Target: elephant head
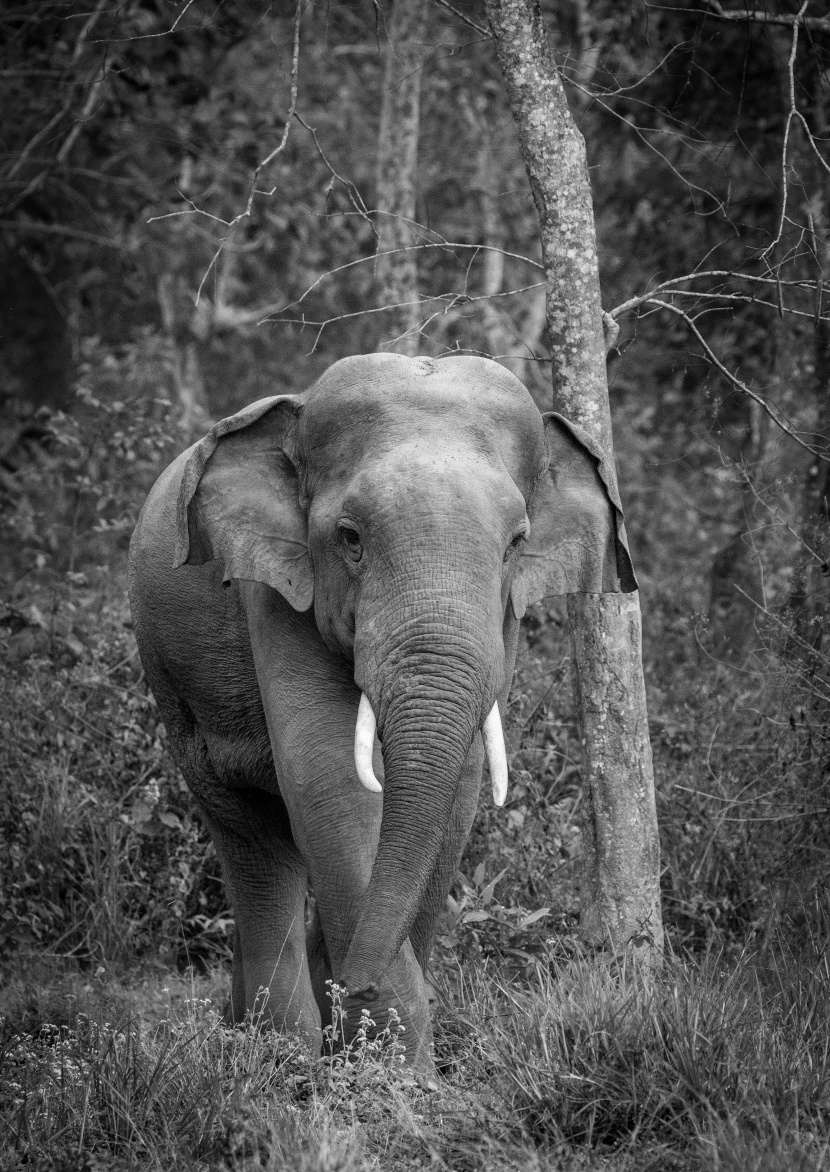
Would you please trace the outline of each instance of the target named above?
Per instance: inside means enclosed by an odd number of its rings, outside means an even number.
[[[354,996],[369,997],[409,933],[437,859],[468,753],[478,732],[483,730],[497,802],[505,800],[506,766],[497,699],[509,685],[516,645],[510,634],[528,604],[550,594],[635,590],[613,470],[584,434],[556,414],[542,416],[524,386],[507,371],[486,359],[459,357],[439,361],[375,355],[340,360],[307,393],[263,399],[218,424],[192,451],[180,485],[176,565],[222,558],[225,578],[267,583],[300,612],[313,607],[316,628],[327,646],[351,663],[361,697],[355,740],[357,773],[366,788],[380,790],[370,762],[375,730],[382,744],[385,780],[379,843],[371,877],[338,978]]]

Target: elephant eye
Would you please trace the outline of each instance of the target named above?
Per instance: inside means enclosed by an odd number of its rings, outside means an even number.
[[[516,534],[512,539],[504,555],[504,562],[508,561],[513,553],[518,549],[520,545],[527,541],[529,534],[525,528]]]
[[[346,522],[340,522],[338,526],[338,534],[341,545],[347,557],[352,561],[356,563],[361,559],[363,551],[362,545],[358,531],[350,524]]]

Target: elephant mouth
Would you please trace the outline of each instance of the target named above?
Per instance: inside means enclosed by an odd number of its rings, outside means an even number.
[[[382,787],[374,772],[372,757],[377,723],[371,703],[365,693],[361,693],[354,739],[354,756],[357,775],[365,789],[373,793],[382,793]],[[504,735],[497,701],[493,706],[484,722],[481,730],[491,777],[493,801],[497,807],[503,806],[507,797],[508,771]]]

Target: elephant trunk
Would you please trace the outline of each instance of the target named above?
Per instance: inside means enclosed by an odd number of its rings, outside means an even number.
[[[405,656],[373,707],[380,710],[385,781],[379,843],[369,885],[364,895],[340,976],[350,995],[372,1001],[383,977],[407,937],[420,908],[452,815],[463,767],[474,738],[492,704],[495,687],[494,672],[479,649],[465,648],[466,654],[455,651],[434,656]],[[368,701],[360,707],[365,718]],[[356,742],[362,737],[359,721]]]

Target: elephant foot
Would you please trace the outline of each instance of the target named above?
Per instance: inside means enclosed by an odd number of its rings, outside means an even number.
[[[399,1011],[377,992],[373,1002],[362,996],[347,996],[341,1003],[346,1019],[340,1023],[343,1031],[336,1038],[333,1048],[335,1052],[353,1049],[356,1041],[363,1034],[362,1019],[365,1013],[371,1022],[365,1035],[370,1041],[386,1036],[380,1058],[395,1046],[395,1055],[403,1058],[407,1066],[418,1078],[435,1079],[437,1075],[433,1052],[432,1026],[427,1012],[409,1013],[403,1021]],[[378,1007],[379,1000],[384,1008]]]
[[[222,1017],[222,1024],[228,1028],[242,1029],[251,1024],[255,1025],[257,1029],[272,1030],[287,1037],[293,1036],[299,1037],[307,1048],[312,1059],[319,1058],[323,1052],[323,1032],[317,1020],[318,1015],[314,1012],[312,1021],[308,1021],[309,1014],[300,1017],[290,1026],[285,1015],[268,1006],[266,997],[260,997],[252,1008],[239,1012],[239,1007],[235,1007],[233,994],[225,1002]]]

